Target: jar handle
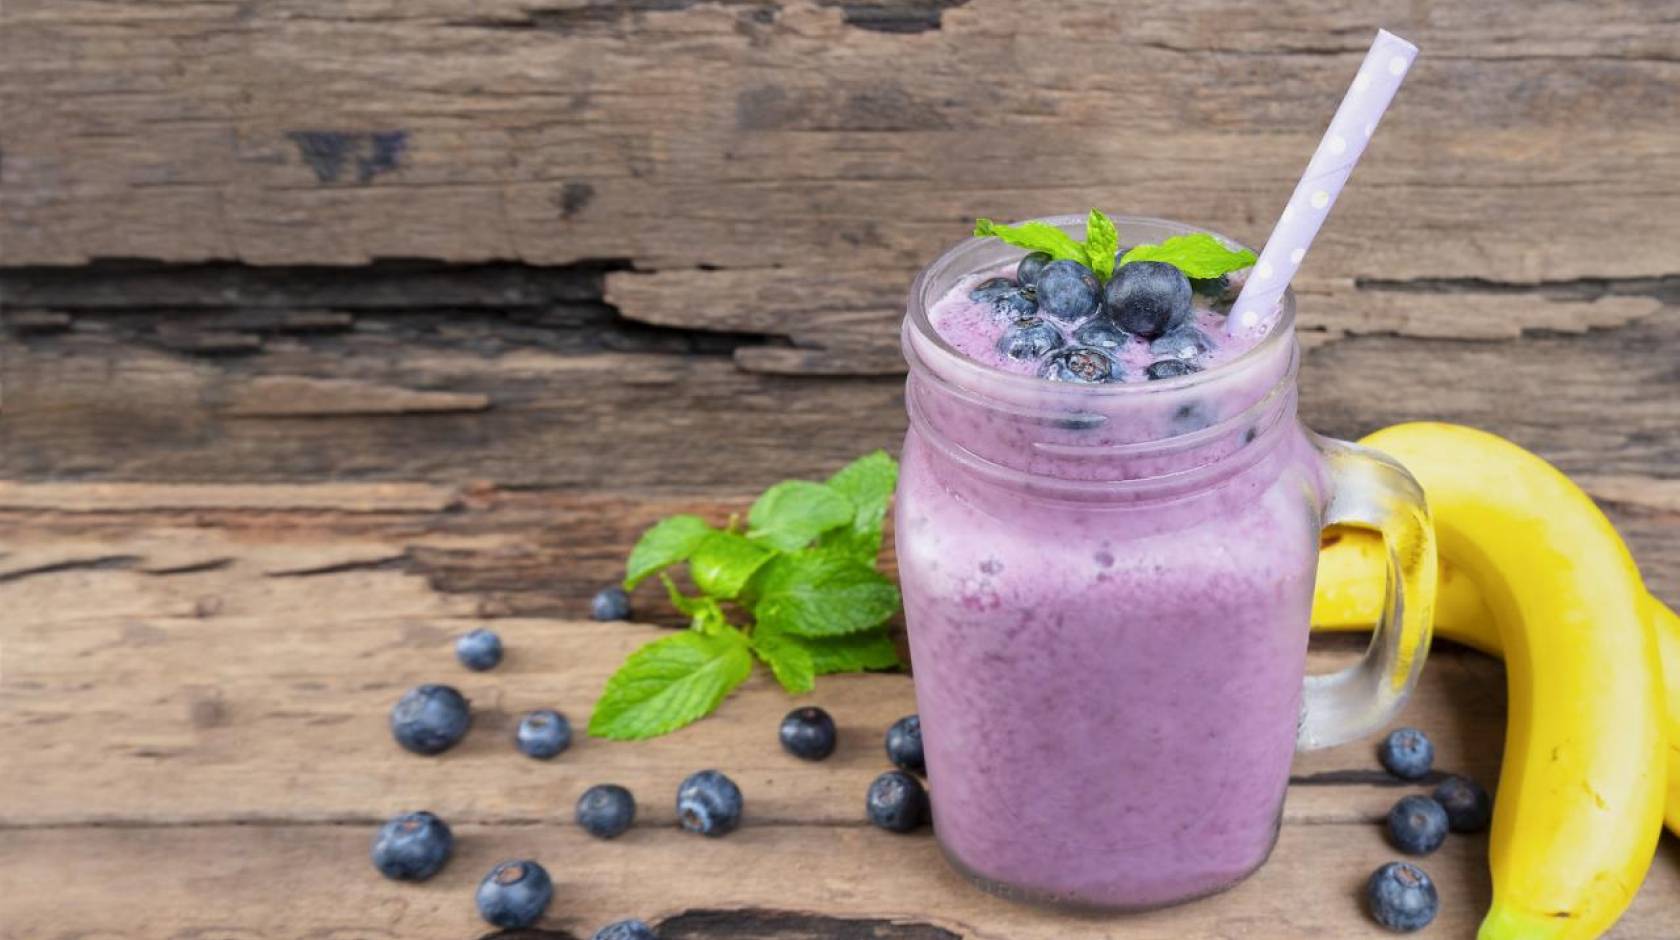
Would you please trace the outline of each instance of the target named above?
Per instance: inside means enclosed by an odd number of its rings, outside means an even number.
[[[1338,672],[1306,677],[1303,695],[1303,712],[1297,735],[1297,750],[1309,750],[1331,746],[1373,733],[1391,720],[1412,691],[1427,656],[1432,631],[1437,575],[1435,533],[1420,484],[1398,462],[1370,448],[1314,435],[1314,441],[1325,461],[1331,491],[1324,510],[1324,523],[1370,529],[1381,533],[1388,563],[1384,605],[1362,661]]]

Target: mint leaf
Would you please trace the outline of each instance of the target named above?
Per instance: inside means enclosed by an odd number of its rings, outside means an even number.
[[[760,629],[811,637],[838,636],[870,629],[883,623],[898,609],[899,591],[879,572],[854,558],[827,551],[815,550],[780,556],[766,568],[757,585],[758,598],[753,611]]]
[[[1254,253],[1245,249],[1236,251],[1230,249],[1213,236],[1202,232],[1189,235],[1174,236],[1157,245],[1140,245],[1128,250],[1120,261],[1120,265],[1143,260],[1158,261],[1174,264],[1189,278],[1204,279],[1212,278],[1253,265],[1257,259]]]
[[[790,480],[772,486],[754,503],[749,512],[749,538],[766,543],[784,551],[794,551],[804,547],[821,534],[851,521],[854,514],[853,506],[847,498],[822,484],[800,480]]]
[[[638,740],[663,734],[693,722],[714,710],[723,698],[750,675],[753,663],[745,636],[732,629],[716,634],[685,632],[661,639],[638,649],[608,681],[587,727],[591,735],[618,740]]]
[[[902,664],[895,645],[885,630],[870,630],[845,636],[818,638],[793,638],[809,655],[817,675],[902,668]]]
[[[626,589],[632,589],[647,577],[660,569],[685,561],[712,529],[699,517],[691,515],[678,515],[664,519],[646,531],[632,550],[627,563],[627,572],[623,584]]]
[[[775,551],[753,542],[734,532],[715,531],[708,534],[694,551],[689,561],[689,571],[694,582],[705,594],[720,598],[736,598],[753,574],[774,556]]]
[[[828,486],[848,499],[854,508],[851,526],[826,534],[822,543],[873,567],[880,549],[885,515],[897,483],[898,467],[895,461],[883,451],[877,451],[853,462],[828,479]]]
[[[1118,232],[1110,219],[1100,211],[1094,208],[1088,213],[1084,246],[1088,266],[1105,282],[1111,277],[1115,267],[1119,244]]]
[[[816,673],[811,653],[804,649],[799,639],[772,632],[760,630],[753,635],[751,642],[753,650],[771,669],[776,678],[786,691],[793,694],[801,694],[813,690]]]
[[[660,577],[664,584],[670,601],[679,611],[690,617],[690,629],[705,633],[714,633],[728,626],[727,618],[717,600],[706,596],[691,598],[681,593],[670,577],[662,573]]]
[[[1043,221],[1028,221],[1015,226],[999,225],[988,219],[981,218],[976,220],[973,234],[977,237],[996,237],[1008,244],[1034,251],[1048,252],[1056,260],[1074,260],[1083,263],[1087,260],[1085,248],[1062,230]]]

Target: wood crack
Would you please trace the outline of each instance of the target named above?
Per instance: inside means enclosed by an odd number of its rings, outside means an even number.
[[[115,554],[87,558],[71,559],[15,570],[0,572],[0,583],[8,583],[35,576],[82,570],[122,570],[132,568],[142,560],[139,555]]]

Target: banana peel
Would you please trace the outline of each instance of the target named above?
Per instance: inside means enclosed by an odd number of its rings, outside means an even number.
[[[1489,845],[1495,899],[1478,935],[1483,940],[1568,940],[1597,936],[1610,927],[1630,903],[1652,861],[1663,815],[1670,712],[1665,702],[1656,615],[1627,548],[1588,496],[1545,461],[1493,435],[1460,426],[1418,423],[1386,428],[1361,442],[1396,457],[1418,478],[1429,500],[1444,563],[1437,624],[1461,626],[1463,640],[1506,658],[1510,704],[1506,746]],[[1352,598],[1332,568],[1320,572],[1325,613]],[[1367,569],[1360,578],[1380,585]]]
[[[1386,563],[1381,537],[1373,531],[1339,526],[1328,531],[1322,541],[1312,616],[1314,632],[1370,632],[1382,610]],[[1657,636],[1665,688],[1668,749],[1665,824],[1671,832],[1680,837],[1680,615],[1654,596],[1646,595],[1646,620]],[[1497,630],[1476,586],[1442,558],[1440,566],[1434,633],[1498,658],[1501,654]]]

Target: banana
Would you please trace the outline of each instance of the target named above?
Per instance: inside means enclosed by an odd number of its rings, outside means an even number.
[[[1321,549],[1312,617],[1313,629],[1320,632],[1369,632],[1382,610],[1385,563],[1382,540],[1375,532],[1338,526],[1327,534]],[[1657,636],[1667,702],[1666,706],[1668,751],[1665,820],[1668,829],[1680,837],[1680,615],[1649,594],[1644,601],[1647,621]],[[1440,562],[1434,633],[1497,657],[1501,654],[1497,630],[1477,588],[1444,558]]]
[[[1422,483],[1434,516],[1441,556],[1479,591],[1507,664],[1509,709],[1506,744],[1490,842],[1494,897],[1478,940],[1571,940],[1598,936],[1612,925],[1631,901],[1651,864],[1663,817],[1666,739],[1662,678],[1656,634],[1647,624],[1647,595],[1626,546],[1590,499],[1551,465],[1496,436],[1454,425],[1419,423],[1385,428],[1361,442],[1396,457]]]

